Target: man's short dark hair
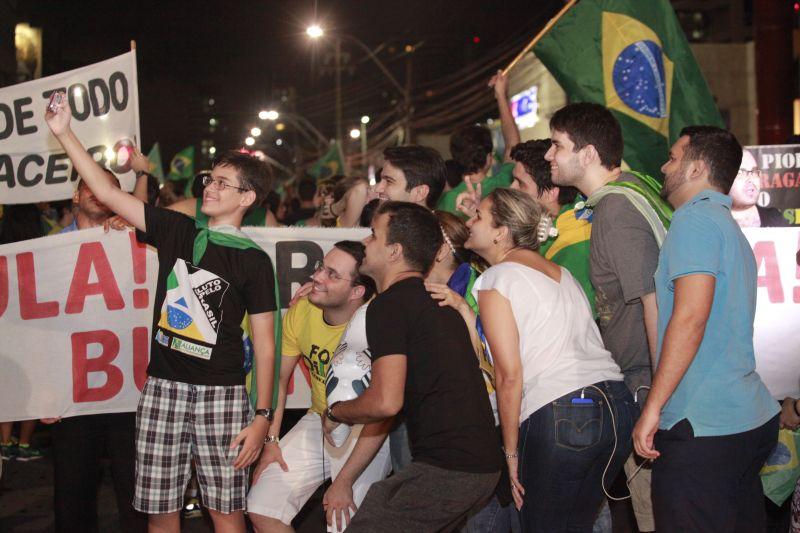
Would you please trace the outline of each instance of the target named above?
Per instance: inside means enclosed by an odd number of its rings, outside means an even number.
[[[113,178],[116,182],[118,187],[122,187],[121,186],[119,179],[110,169],[104,167],[100,167],[105,173]],[[75,191],[80,189],[80,188],[88,186],[82,177],[78,176],[77,182]]]
[[[736,137],[730,132],[714,126],[701,125],[687,126],[681,130],[680,136],[689,136],[689,142],[684,151],[683,160],[688,161],[702,160],[709,166],[709,182],[727,195],[737,175],[742,161],[742,148]]]
[[[202,198],[205,187],[203,181],[205,177],[212,173],[208,170],[204,170],[197,173],[192,180],[191,191],[193,198]]]
[[[315,180],[308,178],[304,178],[299,181],[297,189],[298,191],[298,195],[301,201],[312,201],[316,193],[317,187]]]
[[[266,163],[251,155],[235,150],[228,150],[215,158],[212,163],[212,169],[220,165],[229,166],[235,169],[240,182],[240,187],[248,190],[252,190],[256,195],[256,199],[251,207],[259,206],[270,189],[272,176],[270,167]]]
[[[360,273],[360,269],[365,257],[365,247],[363,243],[357,241],[345,240],[334,243],[334,247],[344,252],[353,257],[356,262],[354,272],[350,273],[350,277],[354,280],[354,284],[363,286],[365,290],[362,300],[365,302],[369,301],[376,292],[376,288],[375,281],[370,277]]]
[[[446,174],[446,182],[450,187],[451,189],[456,187],[462,183],[465,172],[464,167],[459,163],[453,159],[445,160]]]
[[[463,166],[466,174],[471,174],[480,171],[486,166],[487,156],[491,154],[493,150],[493,145],[491,133],[486,127],[475,125],[468,125],[460,128],[453,133],[450,140],[450,150],[452,158]]]
[[[427,274],[433,264],[436,255],[443,242],[442,232],[437,219],[433,212],[419,205],[407,202],[386,201],[379,206],[375,216],[384,214],[388,215],[386,244],[400,244],[403,250],[403,254],[408,266],[420,273]]]
[[[429,191],[426,201],[426,205],[431,208],[435,206],[443,190],[446,179],[446,170],[444,161],[439,153],[431,148],[415,145],[389,147],[384,150],[383,155],[385,160],[402,171],[406,180],[406,192],[417,186],[428,185]]]
[[[525,170],[533,179],[539,191],[539,196],[557,186],[552,182],[550,163],[543,158],[545,154],[549,149],[552,142],[548,139],[540,139],[520,143],[511,148],[510,157],[516,162],[521,163]],[[576,188],[568,186],[559,186],[559,192],[557,202],[562,206],[573,202],[578,192]]]
[[[582,102],[570,104],[560,109],[555,113],[550,121],[550,129],[566,133],[574,144],[574,151],[578,151],[588,145],[594,146],[599,155],[601,163],[605,168],[611,170],[620,166],[624,148],[621,128],[617,120],[608,109],[599,104]]]

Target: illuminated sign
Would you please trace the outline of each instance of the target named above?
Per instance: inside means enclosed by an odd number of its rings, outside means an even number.
[[[528,89],[517,94],[511,98],[511,106],[512,114],[518,127],[522,129],[533,127],[539,121],[538,112],[539,105],[538,98],[538,86],[534,85]]]

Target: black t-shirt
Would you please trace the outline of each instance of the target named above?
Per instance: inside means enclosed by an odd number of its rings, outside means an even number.
[[[407,356],[407,371],[403,411],[408,429],[413,460],[445,469],[479,473],[498,472],[501,466],[501,456],[497,441],[493,416],[485,385],[466,325],[458,312],[449,307],[440,307],[425,289],[422,278],[408,278],[392,285],[369,304],[366,317],[367,340],[374,360],[386,355],[401,354]]]
[[[192,218],[166,209],[145,205],[146,232],[136,232],[139,240],[155,246],[158,252],[159,270],[152,329],[151,355],[148,370],[150,376],[199,385],[241,385],[245,383],[243,330],[241,326],[245,312],[255,314],[276,310],[273,267],[269,257],[263,250],[226,247],[209,242],[205,253],[197,266],[192,263],[194,241],[198,231]]]

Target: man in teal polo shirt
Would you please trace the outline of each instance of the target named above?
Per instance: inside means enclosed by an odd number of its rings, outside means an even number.
[[[685,127],[662,168],[665,178],[663,194],[676,209],[660,255],[655,278],[658,309],[658,361],[650,393],[632,437],[638,454],[653,460],[652,495],[657,531],[765,531],[765,516],[759,472],[777,442],[779,407],[755,371],[753,340],[757,267],[751,248],[731,214],[731,199],[726,195],[737,174],[742,156],[741,146],[731,133],[711,126]]]

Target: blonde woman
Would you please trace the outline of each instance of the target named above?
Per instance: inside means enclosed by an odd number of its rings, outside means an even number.
[[[631,449],[630,436],[636,407],[616,363],[605,349],[583,290],[567,270],[543,258],[536,250],[548,231],[542,209],[530,197],[516,190],[496,189],[481,202],[474,217],[467,222],[471,234],[465,245],[483,258],[491,266],[478,278],[474,287],[495,373],[499,416],[514,500],[519,509],[524,532],[590,531],[604,496],[603,485],[608,486],[620,470]]]

